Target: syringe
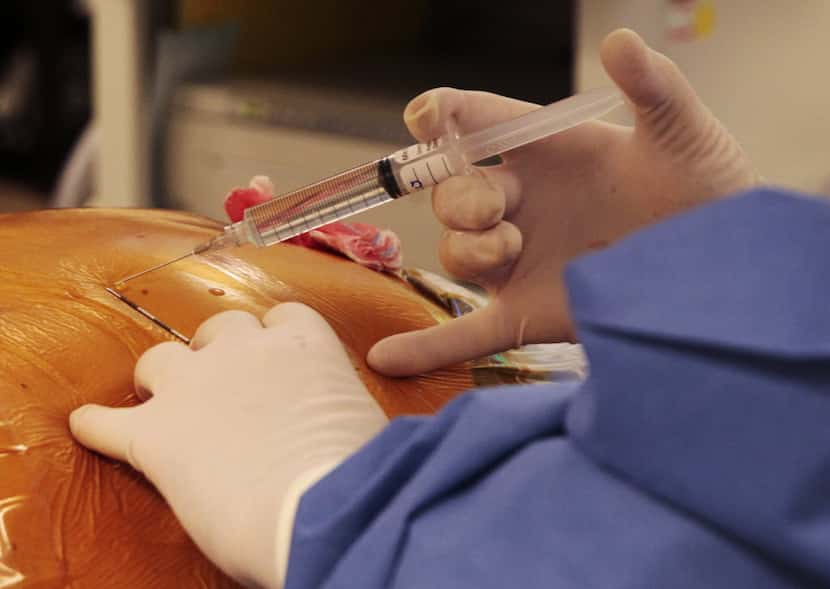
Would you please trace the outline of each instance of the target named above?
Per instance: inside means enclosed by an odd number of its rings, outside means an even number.
[[[624,102],[616,88],[600,88],[570,97],[485,129],[461,136],[452,131],[428,143],[413,145],[385,157],[354,168],[245,210],[243,219],[225,227],[222,233],[198,246],[185,255],[122,280],[126,281],[191,255],[248,243],[261,247],[278,243],[325,225],[351,216],[436,184],[452,176],[472,173],[472,164],[550,136],[606,114]]]

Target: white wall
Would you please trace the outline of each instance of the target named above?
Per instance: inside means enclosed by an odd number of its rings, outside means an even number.
[[[763,176],[772,182],[808,191],[822,191],[830,195],[830,0],[710,0],[717,14],[712,35],[689,42],[671,41],[665,34],[669,0],[580,0],[577,39],[576,85],[579,90],[609,83],[598,59],[598,47],[602,38],[613,29],[624,26],[636,30],[653,46],[676,61],[706,103],[741,142]]]

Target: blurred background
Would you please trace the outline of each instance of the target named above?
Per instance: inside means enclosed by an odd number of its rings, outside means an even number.
[[[623,25],[634,29],[680,65],[706,103],[736,135],[767,180],[807,191],[830,193],[830,82],[825,61],[830,57],[830,3],[823,0],[525,0],[472,3],[460,0],[317,0],[5,0],[0,11],[0,211],[69,206],[177,208],[221,219],[223,195],[258,174],[270,175],[279,191],[290,190],[411,143],[400,115],[408,99],[424,90],[441,85],[487,90],[543,104],[608,82],[598,61],[598,44],[606,33]],[[363,214],[361,220],[394,229],[402,237],[407,263],[440,270],[433,248],[440,231],[430,212],[428,194],[420,194]],[[627,123],[623,112],[612,119]]]

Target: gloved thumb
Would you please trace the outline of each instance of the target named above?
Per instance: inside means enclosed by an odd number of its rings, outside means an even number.
[[[507,323],[499,317],[496,304],[492,303],[486,307],[445,323],[429,328],[393,335],[378,342],[369,350],[367,361],[371,368],[384,375],[397,377],[412,376],[500,352],[515,347],[517,335],[507,328]]]
[[[129,463],[135,470],[142,470],[132,454],[131,445],[136,415],[134,415],[137,408],[109,408],[97,405],[87,404],[73,411],[70,415],[69,420],[70,430],[78,442],[90,449],[112,458]]]
[[[638,126],[645,127],[663,137],[686,130],[693,132],[706,128],[705,123],[714,117],[702,103],[689,83],[676,65],[670,59],[648,47],[636,33],[627,29],[620,29],[609,34],[602,43],[600,53],[603,64],[608,74],[632,104],[636,113]]]

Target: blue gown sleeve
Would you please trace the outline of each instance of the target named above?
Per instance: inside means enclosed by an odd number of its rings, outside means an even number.
[[[304,494],[295,519],[286,587],[375,587],[752,588],[822,587],[830,584],[830,264],[830,203],[770,189],[747,193],[700,208],[633,235],[608,250],[578,260],[566,271],[572,312],[589,359],[590,375],[585,382],[478,390],[462,395],[434,417],[396,419],[376,438]]]

